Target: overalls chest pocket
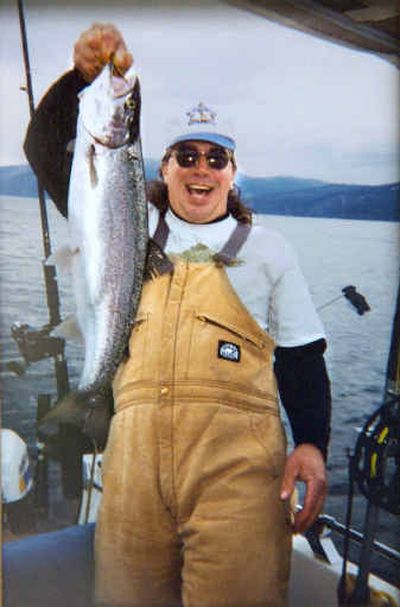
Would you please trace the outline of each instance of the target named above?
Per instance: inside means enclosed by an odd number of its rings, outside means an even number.
[[[224,317],[209,311],[193,310],[192,315],[190,342],[186,368],[186,379],[196,379],[215,382],[223,384],[228,383],[231,388],[237,387],[239,391],[260,395],[264,394],[271,395],[271,388],[275,386],[273,375],[272,361],[274,346],[273,340],[260,328],[245,314],[242,317],[232,311]]]

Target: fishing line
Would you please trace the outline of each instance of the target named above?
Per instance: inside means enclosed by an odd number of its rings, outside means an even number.
[[[90,469],[90,475],[89,475],[87,491],[88,492],[87,497],[85,512],[84,523],[88,523],[89,519],[93,490],[94,486],[95,466],[97,459],[98,452],[96,443],[93,439],[93,451],[91,464]]]
[[[350,538],[350,533],[353,509],[354,487],[354,454],[348,453],[349,465],[349,488],[347,498],[347,502],[345,526],[345,534],[342,565],[342,574],[337,589],[337,594],[339,606],[345,605],[347,596],[347,564],[349,556]]]

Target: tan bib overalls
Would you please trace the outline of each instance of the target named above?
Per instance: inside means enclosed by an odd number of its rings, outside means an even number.
[[[104,458],[104,492],[96,533],[96,592],[100,605],[147,607],[282,607],[286,605],[291,543],[291,532],[287,507],[279,498],[286,446],[279,414],[272,360],[274,343],[249,314],[232,288],[223,267],[213,263],[191,263],[180,259],[175,262],[174,271],[146,283],[129,345],[129,358],[120,365],[114,381],[115,413]]]

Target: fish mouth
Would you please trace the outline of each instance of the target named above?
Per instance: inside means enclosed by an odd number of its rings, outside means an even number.
[[[137,79],[137,75],[135,70],[132,66],[125,74],[115,74],[113,70],[113,66],[109,63],[109,76],[112,94],[115,100],[116,99],[127,96],[133,92]]]
[[[210,185],[206,184],[186,184],[186,189],[190,195],[198,196],[203,197],[207,197],[214,189],[214,187]]]

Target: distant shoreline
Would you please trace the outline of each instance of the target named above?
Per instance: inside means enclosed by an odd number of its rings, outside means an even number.
[[[242,197],[245,203],[257,213],[273,215],[383,221],[400,221],[400,183],[381,185],[354,185],[329,183],[315,179],[306,179],[288,176],[278,177],[252,177],[241,174],[238,180]],[[17,165],[15,166],[0,166],[0,195],[28,198],[37,198],[36,179],[29,165]],[[156,179],[159,161],[149,159],[145,161],[148,179]]]
[[[274,217],[291,217],[301,219],[313,219],[317,220],[322,219],[326,219],[330,220],[333,219],[346,221],[369,222],[375,222],[377,221],[382,223],[400,223],[396,220],[394,220],[363,218],[333,217],[299,215],[295,215],[271,212],[253,209],[254,213],[259,216]],[[22,202],[26,202],[29,204],[38,202],[38,196],[19,196],[8,194],[0,194],[0,218],[1,216],[1,207],[2,199],[10,198],[14,198],[22,203]],[[48,198],[49,202],[52,199]],[[55,204],[53,209],[56,209]],[[58,213],[57,209],[55,213]]]

